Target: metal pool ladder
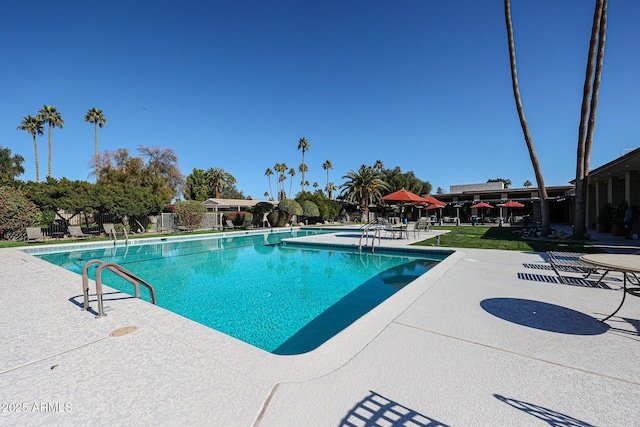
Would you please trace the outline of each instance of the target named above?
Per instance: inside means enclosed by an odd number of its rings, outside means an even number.
[[[362,243],[363,237],[365,240],[365,246],[368,246],[369,233],[372,229],[374,232],[372,240],[371,249],[372,253],[374,252],[375,240],[377,236],[380,247],[381,230],[378,224],[377,219],[366,224],[362,227],[362,231],[359,242],[359,251],[362,251]]]
[[[135,289],[135,297],[140,299],[140,291],[139,284],[147,288],[150,294],[150,299],[152,304],[156,305],[156,298],[153,286],[133,273],[118,264],[114,262],[106,262],[98,259],[94,259],[89,261],[83,266],[82,273],[83,294],[84,302],[83,310],[89,310],[89,293],[88,270],[91,265],[98,264],[96,271],[96,293],[98,305],[98,314],[95,318],[100,318],[105,316],[104,311],[102,295],[103,295],[101,273],[106,269],[133,284]]]

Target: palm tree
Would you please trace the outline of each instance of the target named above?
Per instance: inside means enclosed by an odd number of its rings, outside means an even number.
[[[384,165],[382,161],[383,160],[376,160],[376,161],[373,167],[376,171],[381,172],[384,170]]]
[[[285,163],[275,163],[274,170],[278,173],[277,177],[277,181],[278,185],[277,184],[278,199],[279,201],[284,198],[286,198],[286,194],[284,190],[284,180],[287,178],[284,175],[288,168]]]
[[[332,197],[332,193],[337,190],[337,188],[333,182],[329,182],[326,187],[325,190],[327,191],[328,197],[331,201]]]
[[[210,168],[206,171],[205,176],[206,181],[209,186],[214,189],[215,198],[219,198],[219,191],[221,186],[227,184],[228,180],[228,173],[224,169],[217,167],[213,168]]]
[[[548,201],[548,197],[541,169],[534,147],[532,139],[525,116],[518,85],[514,39],[510,8],[510,0],[504,0],[505,16],[507,31],[513,92],[520,121],[526,143],[538,185],[540,203],[542,235],[545,236],[551,232],[550,215]]]
[[[315,182],[313,183],[314,191],[314,192],[318,190],[317,189],[319,185],[317,182]]]
[[[593,139],[602,69],[606,39],[606,35],[608,0],[597,0],[596,2],[591,35],[583,94],[580,120],[576,170],[575,207],[573,235],[574,239],[583,239],[586,232],[585,221],[586,223],[587,178],[589,171],[590,155]],[[595,78],[594,75],[594,62],[595,64]]]
[[[272,193],[272,189],[270,180],[270,176],[273,175],[273,172],[271,168],[267,168],[266,172],[265,170],[265,174],[268,178],[269,186],[269,194],[271,194],[271,198],[273,199]]]
[[[102,128],[107,122],[103,115],[102,110],[93,107],[84,115],[84,122],[87,123],[88,122],[94,124],[95,142],[95,174],[97,179],[98,175],[99,161],[98,135],[98,127]]]
[[[289,196],[287,197],[291,198],[291,194],[292,188],[293,178],[296,174],[296,170],[294,168],[290,168],[288,172],[291,177],[290,185]]]
[[[308,181],[304,179],[304,176],[305,172],[308,172],[308,168],[306,164],[305,163],[301,163],[298,169],[299,173],[300,171],[302,175],[301,184],[302,192],[306,191],[303,189],[308,185]]]
[[[36,116],[26,115],[20,124],[17,128],[17,130],[22,130],[27,132],[32,135],[33,139],[35,160],[35,164],[36,182],[39,182],[39,168],[38,155],[36,135],[43,135],[43,122]]]
[[[530,180],[526,180],[523,184],[524,187],[528,188],[532,186],[532,184]]]
[[[330,160],[326,160],[322,165],[322,168],[326,170],[327,178],[326,183],[327,181],[327,188],[329,184],[329,169],[333,169],[333,166],[331,161]]]
[[[297,149],[302,151],[302,162],[299,170],[302,174],[302,192],[304,192],[304,182],[305,184],[304,174],[308,169],[303,170],[302,165],[306,166],[304,160],[304,155],[306,151],[309,151],[310,145],[306,138],[304,137],[303,137],[299,140]]]
[[[52,169],[51,165],[52,159],[52,130],[54,127],[58,127],[62,129],[64,125],[64,121],[61,116],[61,114],[57,111],[56,107],[45,105],[38,112],[38,117],[43,123],[48,125],[48,147],[49,151],[48,156],[48,177],[52,176]]]
[[[358,203],[362,220],[365,221],[368,219],[369,209],[369,204],[377,202],[381,198],[383,190],[388,190],[389,187],[387,183],[381,179],[380,173],[373,167],[362,165],[357,172],[351,170],[342,178],[348,180],[340,186],[342,189],[341,194],[346,201]]]

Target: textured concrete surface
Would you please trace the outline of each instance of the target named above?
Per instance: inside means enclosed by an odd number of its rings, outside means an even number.
[[[99,320],[81,308],[81,277],[14,249],[0,250],[0,335],[0,425],[75,425],[88,422],[94,425],[191,424],[235,426],[356,426],[372,425],[533,426],[558,425],[585,426],[639,426],[638,407],[640,400],[640,299],[629,296],[621,311],[605,324],[598,321],[615,310],[621,299],[621,276],[615,273],[607,282],[610,289],[560,284],[545,266],[544,254],[478,250],[460,250],[316,350],[299,356],[276,356],[157,307],[111,290],[104,300],[108,316]],[[609,250],[632,253],[638,250],[637,243],[603,236],[597,241]],[[360,235],[345,231],[336,235],[304,238],[326,243],[356,245]],[[122,337],[108,336],[113,330],[132,325],[139,329]],[[415,241],[380,239],[383,245],[401,246]]]

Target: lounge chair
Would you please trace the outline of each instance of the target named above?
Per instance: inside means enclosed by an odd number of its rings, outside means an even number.
[[[239,226],[235,226],[232,222],[232,221],[227,219],[225,222],[225,225],[223,225],[223,229],[236,229],[240,228]]]
[[[80,226],[69,226],[68,228],[69,236],[73,239],[85,239],[93,236],[89,234],[85,234],[82,230]]]
[[[117,241],[117,236],[120,235],[127,237],[127,233],[125,231],[121,231],[121,232],[116,231],[115,226],[113,223],[103,223],[103,228],[105,232],[110,239],[112,238]]]
[[[42,241],[46,241],[48,237],[43,233],[41,228],[39,227],[26,227],[26,239],[27,243],[31,242]]]
[[[561,273],[574,273],[581,274],[585,280],[592,274],[600,274],[602,271],[602,276],[597,280],[596,284],[598,284],[602,281],[609,271],[601,269],[580,260],[580,256],[584,253],[571,252],[549,251],[547,254],[551,266],[561,282],[565,284],[569,283]]]

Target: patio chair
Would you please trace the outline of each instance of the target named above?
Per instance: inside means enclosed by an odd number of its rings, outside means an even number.
[[[26,227],[26,239],[27,243],[39,241],[46,241],[48,237],[43,233],[41,228],[39,227]]]
[[[396,238],[395,235],[402,232],[401,229],[395,227],[388,221],[384,221],[383,227],[384,226],[383,230],[385,231],[385,237],[389,234],[391,234],[391,236],[394,240]]]
[[[409,222],[408,221],[406,228],[403,230],[405,234],[407,239],[409,239],[409,234],[410,232],[413,233],[415,239],[416,235],[417,227],[417,223],[413,221]]]
[[[85,239],[93,236],[89,234],[85,234],[82,230],[80,226],[69,226],[68,229],[69,235],[73,240],[78,239]]]
[[[227,219],[226,221],[225,219],[225,224],[223,224],[223,229],[236,229],[240,228],[239,226],[235,226],[232,222],[232,221]]]
[[[550,265],[562,283],[567,284],[567,279],[560,273],[574,273],[581,274],[585,280],[592,274],[600,274],[601,269],[580,260],[580,256],[584,255],[583,253],[573,252],[549,251],[547,253]],[[601,277],[597,280],[596,284],[600,284],[609,271],[610,270],[604,270]]]

